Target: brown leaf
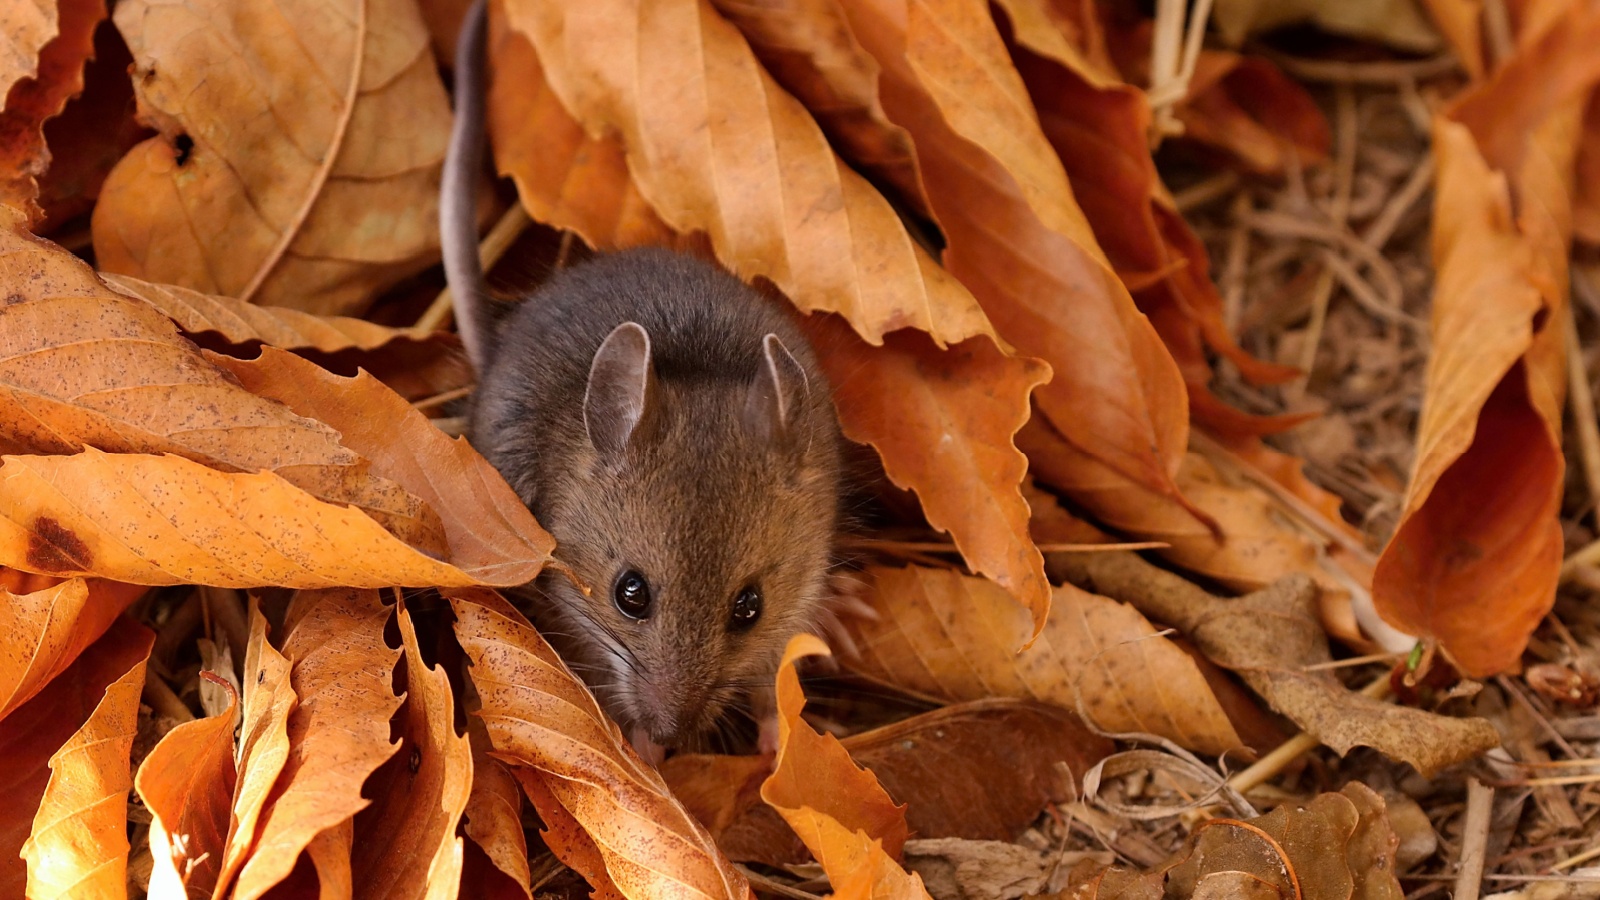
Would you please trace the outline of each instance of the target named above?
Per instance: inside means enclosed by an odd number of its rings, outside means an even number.
[[[1289,171],[1291,155],[1303,166],[1325,161],[1329,154],[1332,132],[1324,116],[1307,90],[1265,59],[1221,51],[1201,51],[1187,99],[1175,111],[1184,128],[1184,139],[1224,153],[1248,172],[1281,177]]]
[[[852,759],[875,776],[889,795],[905,804],[907,826],[917,837],[1013,841],[1047,803],[1076,799],[1076,777],[1113,749],[1109,740],[1092,735],[1072,714],[1043,704],[1007,699],[988,699],[944,708],[846,738],[841,743]],[[793,834],[760,800],[757,787],[771,766],[766,758],[677,755],[665,762],[661,771],[674,793],[711,831],[730,858],[776,864],[799,861],[792,854]]]
[[[525,900],[531,900],[530,877],[526,840],[521,821],[521,794],[516,780],[504,763],[490,755],[492,749],[481,719],[477,716],[469,716],[467,723],[472,753],[472,782],[464,813],[462,830],[482,851],[489,862],[519,888]]]
[[[1458,719],[1387,703],[1347,690],[1326,671],[1307,671],[1309,667],[1330,661],[1327,638],[1316,616],[1315,592],[1305,576],[1289,576],[1257,592],[1234,599],[1217,598],[1180,577],[1143,561],[1133,553],[1078,554],[1070,560],[1073,581],[1135,604],[1146,615],[1183,630],[1210,660],[1235,672],[1279,713],[1342,755],[1359,744],[1412,764],[1424,776],[1474,757],[1499,744],[1499,734],[1488,721],[1476,718]]]
[[[267,622],[253,601],[250,610],[250,630],[243,671],[243,693],[230,826],[212,898],[222,900],[256,844],[259,824],[273,788],[290,754],[288,722],[299,700],[291,681],[291,663],[267,641]]]
[[[296,416],[281,405],[249,394],[177,334],[170,322],[152,307],[111,291],[78,259],[54,245],[0,227],[0,282],[13,286],[0,307],[0,416],[9,426],[0,438],[0,452],[75,453],[84,445],[115,453],[171,453],[229,472],[273,471],[320,499],[359,506],[411,544],[436,553],[445,549],[437,515],[396,485],[371,473],[366,462],[338,443],[338,434],[324,424]]]
[[[1434,242],[1436,275],[1431,344],[1415,464],[1400,524],[1377,564],[1373,600],[1385,619],[1406,632],[1435,640],[1464,674],[1480,678],[1516,666],[1529,635],[1553,604],[1563,543],[1558,517],[1565,468],[1560,446],[1566,378],[1563,342],[1571,220],[1572,173],[1583,105],[1600,76],[1600,9],[1576,3],[1541,38],[1526,43],[1483,84],[1465,94],[1434,126],[1434,149],[1438,166]]]
[[[428,668],[423,659],[412,619],[403,601],[397,604],[397,618],[405,655],[406,693],[400,716],[400,750],[369,779],[366,792],[374,802],[356,818],[354,851],[350,863],[357,898],[425,898],[430,886],[454,885],[460,882],[460,839],[455,835],[474,777],[472,752],[467,736],[455,734],[454,698],[443,667]]]
[[[301,702],[288,719],[289,754],[262,813],[258,839],[238,875],[232,895],[240,900],[256,899],[289,874],[302,852],[317,835],[348,820],[369,803],[361,795],[363,783],[398,747],[389,743],[389,720],[401,702],[391,691],[392,671],[400,653],[387,648],[382,634],[390,612],[374,591],[335,590],[297,593],[286,616],[283,655],[292,665],[290,683]]]
[[[464,569],[427,555],[399,540],[359,510],[318,501],[274,474],[226,474],[174,456],[114,455],[88,449],[74,456],[8,456],[0,466],[8,490],[0,495],[0,564],[64,575],[91,575],[150,585],[203,583],[227,587],[275,585],[310,588],[347,586],[522,584],[538,571],[540,560],[481,559]]]
[[[839,312],[871,343],[891,331],[910,326],[928,332],[940,346],[993,332],[974,299],[912,240],[888,203],[835,155],[810,115],[767,76],[738,32],[701,0],[675,0],[646,14],[617,0],[572,4],[511,0],[505,4],[511,26],[531,39],[553,91],[591,137],[619,136],[640,192],[675,232],[706,232],[719,259],[747,280],[760,276],[772,282],[802,310]]]
[[[1584,119],[1583,134],[1581,138],[1576,163],[1574,210],[1574,233],[1578,239],[1592,245],[1600,245],[1600,93],[1591,97]]]
[[[238,721],[238,699],[231,686],[224,682],[230,702],[224,713],[177,725],[162,738],[141,763],[134,781],[140,798],[151,815],[149,844],[154,863],[150,894],[209,896],[216,886],[228,838],[232,800],[238,783],[234,761],[234,731]]]
[[[932,211],[948,240],[944,264],[975,293],[1003,338],[1051,365],[1055,377],[1034,396],[1038,409],[1070,439],[1123,478],[1169,496],[1178,496],[1171,479],[1187,438],[1187,412],[1179,371],[1105,258],[1077,204],[1061,164],[1044,137],[1024,87],[1011,64],[986,4],[970,0],[886,0],[845,4],[854,33],[881,66],[880,96],[891,119],[912,134]]]
[[[823,867],[838,900],[862,900],[868,898],[928,898],[919,876],[907,872],[896,862],[908,834],[903,807],[895,805],[871,773],[858,767],[835,737],[816,732],[799,717],[805,701],[794,666],[797,658],[828,653],[825,643],[811,634],[802,634],[791,638],[779,667],[776,688],[779,719],[779,745],[772,775],[762,784],[761,797],[782,815]]]
[[[135,58],[134,80],[142,118],[162,133],[131,151],[106,180],[93,221],[96,258],[109,271],[247,300],[331,313],[357,311],[383,289],[436,259],[438,178],[447,139],[449,108],[416,4],[397,0],[350,0],[291,12],[263,0],[239,3],[202,0],[183,5],[137,1],[119,4],[114,17]]]
[[[790,3],[752,4],[712,0],[718,11],[739,29],[772,78],[806,107],[841,155],[872,176],[875,183],[893,185],[899,198],[926,214],[926,203],[909,134],[888,119],[878,96],[879,66],[853,36],[842,5],[834,0],[800,0]]]
[[[130,757],[137,727],[140,694],[144,687],[146,661],[154,636],[139,628],[145,634],[132,639],[144,649],[130,668],[105,687],[104,693],[84,723],[49,759],[50,776],[35,813],[32,832],[20,851],[27,864],[27,896],[97,897],[123,895],[126,890],[126,863],[130,848],[127,837],[127,795],[132,786]]]
[[[39,235],[49,235],[71,221],[91,211],[106,177],[121,157],[151,133],[135,119],[134,90],[127,73],[133,60],[113,23],[104,18],[94,30],[93,55],[83,70],[84,91],[66,103],[60,114],[44,123],[43,135],[50,152],[49,168],[39,178],[39,204],[45,214],[36,230]]]
[[[923,335],[907,330],[886,336],[882,347],[869,346],[832,319],[809,316],[806,325],[833,386],[843,434],[852,440],[874,446],[883,461],[886,474],[899,487],[916,492],[929,525],[949,533],[972,569],[993,579],[1029,610],[1034,628],[1018,645],[1025,643],[1043,627],[1050,608],[1050,587],[1044,575],[1043,560],[1028,532],[1029,507],[1019,491],[1027,463],[1011,439],[1029,418],[1028,394],[1049,378],[1049,368],[1036,360],[1007,356],[986,339],[973,339],[940,351]]]
[[[1277,888],[1267,896],[1291,896],[1314,900],[1345,900],[1354,896],[1371,900],[1400,900],[1404,895],[1397,880],[1394,862],[1395,837],[1389,826],[1382,799],[1360,783],[1350,783],[1342,793],[1322,793],[1304,806],[1285,804],[1267,814],[1248,821],[1214,819],[1204,823],[1193,833],[1191,855],[1166,873],[1169,896],[1200,896],[1195,888],[1205,877],[1227,872],[1247,873],[1252,879]]]
[[[0,896],[25,897],[29,870],[21,854],[52,773],[46,764],[88,719],[105,694],[107,688],[136,667],[142,667],[155,638],[149,630],[125,618],[118,618],[100,639],[29,701],[9,715],[0,729],[0,795],[7,799],[0,807]],[[125,811],[125,803],[112,804],[116,812]]]
[[[143,587],[99,580],[72,579],[19,596],[0,586],[0,633],[8,637],[0,647],[0,720],[44,688],[107,630],[116,617],[147,590]]]
[[[1104,730],[1153,732],[1210,754],[1240,747],[1242,743],[1194,661],[1164,638],[1154,637],[1156,629],[1132,608],[1067,585],[1056,589],[1050,618],[1034,646],[1019,654],[1015,652],[1030,623],[990,582],[946,570],[870,568],[877,622],[851,618],[846,624],[861,656],[840,660],[848,669],[904,690],[948,701],[968,701],[1000,696],[1032,699],[1070,710],[1079,708],[1075,685],[1081,693],[1084,711]]]
[[[173,320],[176,326],[202,346],[234,356],[252,357],[263,344],[295,352],[328,370],[351,376],[362,368],[408,400],[417,400],[469,386],[474,379],[456,335],[445,331],[419,332],[410,328],[389,327],[359,319],[336,316],[320,316],[281,307],[262,307],[227,297],[208,295],[173,286],[153,284],[129,277],[107,274],[102,278],[117,291],[145,300]]]
[[[630,176],[623,148],[615,135],[590,136],[564,106],[550,86],[536,52],[526,36],[508,27],[500,4],[491,4],[489,41],[493,58],[486,108],[487,126],[498,171],[513,179],[524,207],[534,219],[577,234],[593,247],[615,249],[648,244],[675,245],[681,239],[658,215]]]
[[[339,431],[342,443],[372,462],[373,467],[444,516],[442,523],[452,558],[464,569],[478,573],[483,581],[516,586],[531,581],[549,558],[554,542],[494,468],[462,438],[449,439],[406,402],[365,373],[349,379],[337,377],[291,354],[267,348],[255,362],[214,358],[255,394],[279,401],[297,413],[325,422]]]
[[[13,81],[0,71],[0,184],[0,203],[24,212],[32,223],[40,218],[38,177],[49,167],[50,155],[42,130],[46,121],[60,114],[68,99],[82,91],[85,62],[93,55],[95,27],[106,15],[106,5],[100,0],[57,0],[52,23],[33,18],[35,14],[50,16],[42,3],[0,14],[0,29],[7,30],[11,53],[19,54],[27,63],[12,56],[5,68],[23,76]],[[49,40],[40,48],[32,48],[33,41],[49,33]]]
[[[43,48],[59,33],[57,17],[48,4],[37,3],[25,5],[11,5],[0,13],[0,69],[0,97],[6,96],[19,81],[33,77],[37,72],[38,57]]]
[[[1247,378],[1273,384],[1294,377],[1295,369],[1257,360],[1238,347],[1224,321],[1222,297],[1211,279],[1205,247],[1183,219],[1157,171],[1148,140],[1152,115],[1145,92],[1107,77],[1089,63],[1090,51],[1068,45],[1041,0],[1008,0],[1003,4],[1015,33],[1011,56],[1028,89],[1044,132],[1064,166],[1076,198],[1114,269],[1147,314],[1182,370],[1191,395],[1204,394],[1211,371],[1200,340],[1233,361]]]
[[[472,662],[471,676],[483,704],[480,714],[493,743],[495,756],[512,764],[547,825],[569,840],[552,846],[566,863],[587,874],[591,885],[604,895],[613,888],[628,898],[654,897],[667,890],[682,896],[744,898],[751,892],[744,878],[722,855],[704,829],[674,800],[658,773],[640,759],[589,693],[520,614],[493,591],[447,591],[456,614],[456,636]]]

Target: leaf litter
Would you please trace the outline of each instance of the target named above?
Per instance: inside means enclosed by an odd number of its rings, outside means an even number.
[[[450,48],[462,3],[385,0],[287,17],[263,4],[120,2],[105,25],[79,3],[46,1],[3,15],[0,229],[0,751],[18,807],[0,814],[0,893],[180,896],[658,894],[809,896],[1393,896],[1567,879],[1589,861],[1600,619],[1583,599],[1599,587],[1600,446],[1592,403],[1600,272],[1595,263],[1596,9],[1587,1],[1392,4],[1217,4],[1208,47],[1166,8],[1154,20],[1123,4],[918,2],[492,4],[490,129],[496,165],[537,224],[515,243],[562,266],[594,249],[656,243],[707,254],[786,295],[805,317],[860,457],[866,514],[849,541],[859,615],[842,615],[831,664],[801,640],[778,675],[778,756],[760,756],[737,734],[649,767],[494,586],[524,584],[560,551],[467,443],[447,439],[471,382],[450,335],[413,323],[433,288],[435,186],[448,110],[435,48]],[[1161,569],[1126,552],[1080,552],[1122,538],[1146,539]],[[300,38],[285,55],[246,26]],[[190,33],[232,40],[225,59]]]

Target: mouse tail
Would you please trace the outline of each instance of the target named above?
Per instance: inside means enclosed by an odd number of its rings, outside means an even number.
[[[443,264],[452,299],[457,328],[470,362],[478,373],[483,371],[489,340],[483,272],[478,250],[477,213],[477,185],[482,166],[485,139],[486,47],[486,0],[474,0],[462,23],[457,42],[454,87],[454,118],[442,175],[440,208],[440,235]]]

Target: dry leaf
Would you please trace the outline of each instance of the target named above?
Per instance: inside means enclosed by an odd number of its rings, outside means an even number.
[[[43,689],[108,629],[114,619],[145,592],[145,587],[98,580],[72,579],[19,596],[0,586],[0,633],[9,637],[0,647],[0,720]]]
[[[31,834],[20,851],[27,864],[27,897],[113,898],[126,896],[126,863],[130,847],[127,838],[127,795],[132,786],[130,756],[137,727],[140,694],[144,687],[146,662],[154,636],[140,627],[141,634],[131,640],[143,648],[130,668],[105,687],[104,693],[82,726],[49,758],[50,779],[37,805]]]
[[[794,663],[803,656],[828,654],[827,646],[813,635],[801,634],[790,639],[777,673],[779,741],[773,774],[762,784],[761,797],[781,814],[821,864],[838,900],[928,898],[919,876],[908,873],[896,862],[908,834],[903,807],[895,805],[871,773],[857,766],[835,737],[816,732],[799,717],[805,702]]]
[[[1369,900],[1400,900],[1404,895],[1397,879],[1394,854],[1397,841],[1388,823],[1383,799],[1360,783],[1350,783],[1339,793],[1322,793],[1304,806],[1285,804],[1267,814],[1248,821],[1212,819],[1194,830],[1189,856],[1166,872],[1168,895],[1201,897],[1200,886],[1205,879],[1231,872],[1247,874],[1253,881],[1270,887],[1266,896],[1303,898],[1307,900],[1346,900],[1355,896]],[[1239,896],[1223,892],[1206,896]]]
[[[369,803],[361,795],[363,783],[398,747],[389,742],[390,718],[401,702],[391,691],[392,671],[400,653],[386,646],[382,633],[391,613],[374,591],[334,590],[297,593],[286,616],[283,655],[292,664],[290,682],[300,702],[288,719],[289,754],[260,818],[259,837],[234,882],[233,898],[254,900],[289,875],[302,851],[319,833],[342,824]]]
[[[1584,119],[1584,129],[1580,142],[1576,164],[1576,194],[1574,198],[1574,231],[1577,238],[1591,245],[1600,245],[1600,94],[1592,95]]]
[[[491,756],[489,737],[479,716],[469,716],[467,723],[472,753],[472,780],[463,818],[462,830],[482,851],[489,862],[519,888],[525,900],[532,900],[527,846],[521,820],[522,800],[518,785],[505,764]]]
[[[1225,153],[1248,172],[1283,177],[1296,165],[1308,166],[1328,159],[1332,132],[1326,119],[1307,90],[1265,59],[1220,51],[1201,52],[1186,100],[1175,111],[1184,128],[1183,139]]]
[[[49,167],[39,179],[39,204],[44,214],[35,231],[46,236],[91,211],[106,177],[123,155],[150,133],[136,121],[134,91],[127,72],[132,61],[126,46],[110,19],[102,19],[94,31],[93,56],[83,70],[84,91],[66,103],[60,114],[44,123],[43,134],[50,153]]]
[[[57,13],[46,3],[33,3],[25,5],[11,5],[0,13],[0,79],[0,97],[6,96],[17,82],[32,77],[37,73],[38,57],[43,48],[59,33]]]
[[[1326,636],[1316,617],[1315,590],[1303,575],[1288,576],[1259,591],[1233,600],[1216,597],[1178,576],[1149,564],[1130,552],[1064,556],[1073,581],[1132,603],[1148,616],[1181,629],[1210,660],[1235,672],[1275,710],[1342,755],[1357,745],[1373,747],[1389,757],[1410,763],[1425,776],[1474,757],[1500,744],[1499,734],[1487,720],[1476,718],[1456,719],[1409,707],[1393,705],[1348,690],[1327,672],[1307,670],[1331,659]]]
[[[258,826],[272,790],[290,754],[288,722],[299,701],[292,684],[290,662],[267,641],[267,621],[253,602],[250,611],[250,629],[243,671],[243,693],[230,826],[212,896],[213,900],[222,900],[254,847],[258,836]]]
[[[0,564],[63,575],[91,575],[150,585],[203,583],[227,587],[274,585],[301,587],[423,585],[522,584],[537,574],[542,560],[483,559],[464,568],[432,558],[398,540],[361,511],[317,501],[271,472],[254,475],[225,474],[178,457],[103,453],[90,448],[74,456],[7,456],[0,469],[8,490],[0,495]]]
[[[795,2],[754,4],[712,0],[720,13],[739,29],[772,77],[806,107],[841,155],[872,176],[875,183],[893,186],[899,198],[925,215],[927,206],[909,134],[888,120],[878,96],[879,66],[853,36],[842,6],[837,0],[799,0]]]
[[[34,698],[11,713],[0,728],[0,795],[7,799],[0,807],[0,896],[24,897],[29,872],[20,852],[28,839],[51,773],[46,764],[86,721],[104,696],[108,687],[147,659],[155,635],[126,618],[120,618],[69,667],[49,682]],[[112,804],[118,813],[125,809],[125,803]]]
[[[358,898],[425,898],[431,885],[458,885],[461,874],[457,825],[466,806],[474,775],[472,754],[468,737],[455,734],[454,700],[447,675],[442,667],[429,668],[423,660],[414,624],[404,602],[397,604],[397,618],[405,656],[406,692],[400,715],[401,729],[399,751],[368,780],[365,792],[375,799],[355,821],[355,847],[350,863]]]
[[[1102,730],[1152,732],[1203,752],[1221,753],[1243,744],[1194,661],[1164,638],[1154,636],[1156,629],[1132,608],[1068,585],[1056,588],[1051,616],[1035,645],[1020,654],[1014,652],[1030,623],[990,582],[946,570],[870,568],[878,620],[850,619],[846,624],[861,656],[840,661],[851,671],[914,693],[948,701],[967,701],[993,697],[1024,697],[1074,711],[1081,691],[1083,710]]]
[[[85,445],[116,453],[172,453],[228,472],[274,471],[319,499],[361,507],[407,542],[434,553],[445,549],[437,515],[396,485],[369,472],[366,462],[339,444],[337,433],[323,424],[296,416],[281,405],[249,394],[178,335],[170,322],[152,307],[109,290],[85,264],[57,246],[0,227],[0,282],[15,286],[0,306],[0,416],[9,426],[0,436],[0,452],[72,454]]]
[[[1437,641],[1458,668],[1469,677],[1486,676],[1516,666],[1529,635],[1553,604],[1563,546],[1558,516],[1565,468],[1560,446],[1566,378],[1563,346],[1573,171],[1583,105],[1600,75],[1600,9],[1577,3],[1566,8],[1563,22],[1520,51],[1434,123],[1434,150],[1438,166],[1434,242],[1437,277],[1433,304],[1432,345],[1413,471],[1400,524],[1377,565],[1373,600],[1384,618],[1403,631]]]
[[[864,338],[875,344],[889,331],[911,326],[930,333],[940,346],[992,333],[987,319],[967,291],[915,244],[887,202],[869,184],[836,157],[810,115],[767,76],[738,32],[701,0],[670,0],[646,11],[615,0],[570,4],[507,0],[509,24],[532,41],[552,90],[593,139],[619,135],[639,191],[674,232],[708,234],[719,259],[746,280],[761,276],[772,282],[802,310],[841,312]]]
[[[913,136],[930,206],[947,239],[944,264],[973,291],[1005,340],[1052,365],[1055,377],[1034,396],[1037,406],[1067,437],[1121,477],[1169,496],[1178,496],[1171,479],[1187,437],[1187,410],[1178,369],[1112,269],[1075,200],[1064,169],[1043,135],[1025,89],[1010,62],[986,4],[972,0],[886,0],[882,4],[854,3],[845,5],[856,37],[881,66],[880,95],[889,117]]]
[[[151,816],[149,844],[154,863],[150,893],[155,897],[210,896],[217,884],[230,827],[231,802],[238,784],[234,760],[234,731],[238,721],[238,699],[230,684],[226,688],[230,702],[224,713],[176,725],[150,752],[140,765],[135,780],[138,794]]]
[[[886,336],[882,347],[870,346],[829,318],[811,317],[805,322],[832,386],[843,432],[849,439],[875,447],[892,483],[916,493],[929,525],[949,533],[972,569],[993,579],[1030,611],[1034,629],[1021,636],[1020,647],[1042,628],[1050,610],[1050,587],[1044,575],[1043,560],[1028,534],[1029,509],[1019,490],[1027,462],[1011,439],[1029,418],[1028,393],[1049,378],[1049,368],[1036,360],[1006,356],[986,339],[974,339],[941,351],[924,335],[908,331]]]
[[[417,5],[401,0],[356,0],[291,9],[263,1],[196,0],[187,4],[135,0],[119,4],[113,17],[133,53],[141,117],[162,133],[133,149],[108,177],[93,219],[96,258],[105,270],[247,300],[329,313],[355,312],[388,286],[436,259],[438,179],[449,128],[449,109]]]
[[[889,795],[904,804],[908,829],[920,837],[1012,841],[1048,803],[1076,799],[1076,777],[1112,750],[1111,741],[1091,734],[1072,714],[1043,704],[1007,699],[989,699],[951,706],[845,738],[840,742],[851,758],[874,775]],[[674,793],[712,832],[721,848],[733,859],[778,865],[805,861],[804,848],[795,856],[795,835],[759,797],[759,783],[771,769],[767,758],[680,755],[667,759],[661,771]]]
[[[491,4],[489,40],[493,59],[486,109],[486,122],[498,171],[513,179],[524,207],[534,219],[577,234],[592,247],[614,249],[650,244],[671,245],[679,242],[678,234],[657,215],[630,176],[622,145],[614,135],[590,136],[551,89],[536,52],[526,36],[508,27],[499,4]]]
[[[668,890],[679,896],[743,898],[751,893],[743,876],[724,858],[703,828],[672,797],[658,773],[638,757],[590,694],[520,614],[493,591],[448,591],[456,616],[456,636],[472,662],[471,676],[482,702],[481,715],[498,758],[512,764],[547,826],[557,833],[557,855],[589,878],[590,884],[603,894],[613,890],[629,898],[655,897]]]
[[[23,212],[35,223],[41,216],[38,179],[48,169],[51,157],[42,129],[46,121],[60,114],[68,99],[82,91],[85,64],[94,51],[94,30],[107,13],[103,0],[57,0],[53,16],[45,10],[45,4],[21,5],[0,15],[0,30],[4,30],[11,45],[5,55],[18,54],[0,65],[0,171],[0,203]],[[49,34],[48,42],[37,48],[32,46],[34,40]],[[48,23],[34,18],[36,13],[55,20]],[[9,76],[12,72],[23,76],[15,82]]]
[[[1482,40],[1483,12],[1484,0],[1421,0],[1422,6],[1448,46],[1452,54],[1474,80],[1482,79],[1486,71]]]
[[[534,580],[555,544],[496,470],[462,438],[448,439],[411,406],[365,373],[348,379],[335,376],[296,356],[267,348],[255,362],[214,358],[255,394],[281,402],[298,413],[329,424],[339,432],[342,443],[372,462],[373,467],[442,514],[442,523],[453,560],[463,568],[499,585],[519,585]]]

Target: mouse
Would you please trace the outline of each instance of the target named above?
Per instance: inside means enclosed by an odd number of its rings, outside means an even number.
[[[747,699],[756,718],[770,710],[773,679],[786,641],[797,633],[817,630],[826,610],[834,543],[841,521],[842,439],[828,382],[785,300],[752,287],[712,262],[661,247],[607,252],[557,272],[504,310],[494,308],[478,257],[476,191],[484,151],[486,0],[475,0],[458,37],[454,121],[442,179],[440,213],[442,253],[458,331],[477,377],[464,432],[472,445],[496,468],[557,542],[555,557],[575,578],[548,570],[520,596],[531,620],[646,758],[659,762],[664,748],[682,747],[714,728],[728,709]],[[763,721],[763,746],[776,730]]]

